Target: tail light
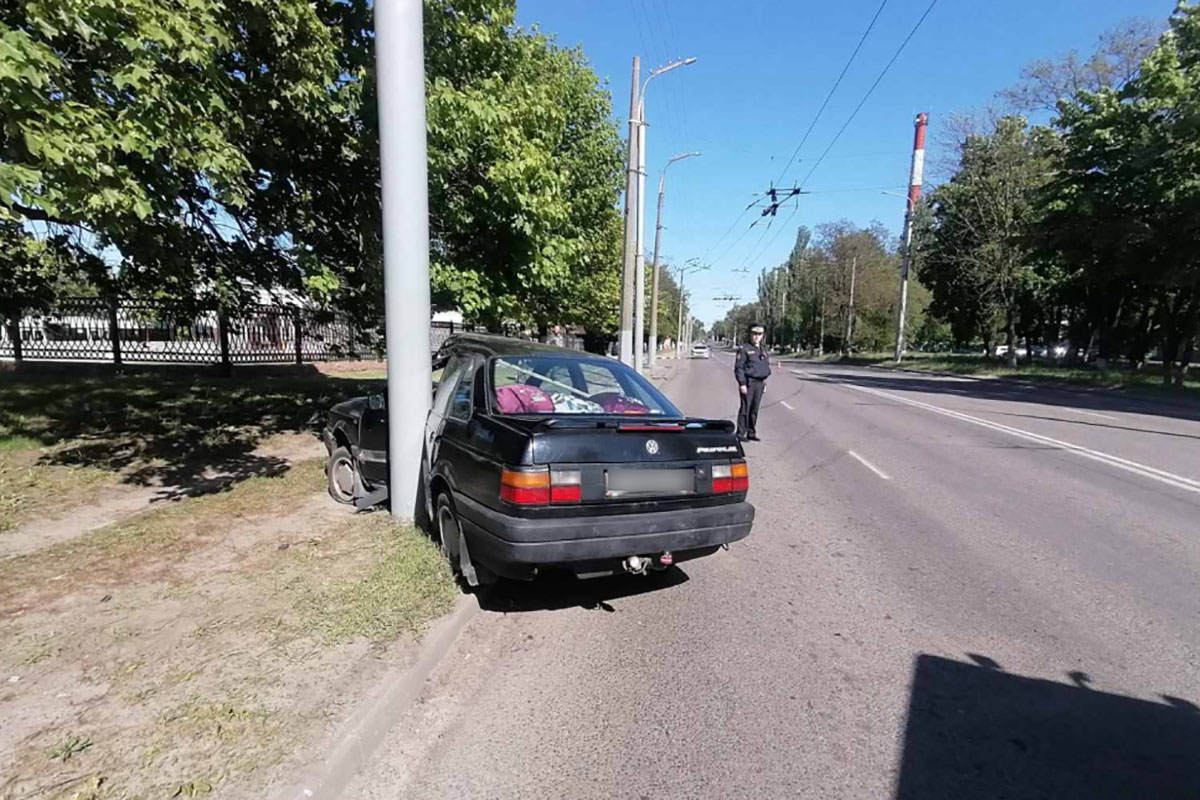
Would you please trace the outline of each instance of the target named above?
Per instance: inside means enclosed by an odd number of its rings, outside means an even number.
[[[713,483],[713,493],[747,492],[749,487],[748,466],[745,461],[735,461],[727,465],[714,465],[712,469]]]
[[[581,503],[581,470],[551,470],[550,503]]]
[[[538,469],[505,469],[502,474],[500,499],[518,505],[544,505],[550,503],[580,503],[582,498],[581,485],[581,472],[577,470],[549,470],[545,467]]]
[[[535,470],[513,470],[505,469],[502,473],[500,498],[508,502],[519,505],[543,505],[548,503],[550,499],[550,475],[548,469],[543,468]]]

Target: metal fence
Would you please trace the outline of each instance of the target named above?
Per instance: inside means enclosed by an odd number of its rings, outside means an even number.
[[[18,322],[0,325],[0,358],[34,361],[189,364],[295,363],[380,357],[383,349],[381,321],[353,321],[344,315],[285,305],[253,305],[228,313],[217,310],[193,311],[170,303],[154,301],[108,301],[91,297],[62,300],[50,313],[23,316]],[[451,335],[462,332],[484,332],[482,327],[435,321],[431,323],[430,350],[435,352]],[[569,336],[567,346],[582,349],[582,340]],[[505,335],[520,335],[515,330]]]

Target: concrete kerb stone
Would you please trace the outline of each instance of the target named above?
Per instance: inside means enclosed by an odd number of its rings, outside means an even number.
[[[325,758],[312,766],[295,782],[275,795],[276,800],[336,800],[376,751],[389,731],[417,699],[427,680],[465,628],[479,612],[478,600],[472,595],[463,595],[458,601],[453,611],[434,624],[426,634],[414,663],[408,670],[386,675],[359,704],[355,711],[342,723]]]

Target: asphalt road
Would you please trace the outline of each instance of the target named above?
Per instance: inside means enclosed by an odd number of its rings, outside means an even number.
[[[770,378],[758,427],[765,441],[748,445],[757,522],[750,538],[733,549],[658,576],[531,588],[492,599],[439,667],[425,693],[345,794],[355,798],[735,798],[1200,798],[1200,432],[1200,412],[1104,394],[1026,388],[1007,382],[947,378],[797,363]],[[737,407],[729,354],[717,353],[710,362],[690,361],[666,387],[689,414],[730,417]]]

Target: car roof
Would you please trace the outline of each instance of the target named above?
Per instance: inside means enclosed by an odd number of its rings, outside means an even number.
[[[601,356],[581,351],[527,340],[496,335],[465,333],[452,335],[442,346],[441,350],[456,349],[465,349],[491,356],[524,356],[539,355],[587,357],[594,358]]]

